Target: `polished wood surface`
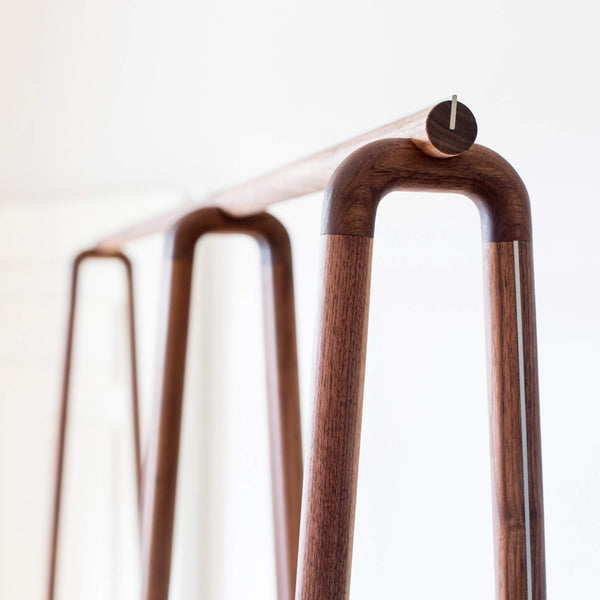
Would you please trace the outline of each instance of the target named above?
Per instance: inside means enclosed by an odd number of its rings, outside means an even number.
[[[414,128],[411,132],[409,128],[401,135],[385,136],[397,138],[409,138],[426,154],[439,158],[446,158],[466,152],[473,144],[477,135],[477,125],[474,115],[464,104],[457,102],[454,128],[451,128],[452,101],[445,101],[437,104],[428,110],[426,116],[415,115],[413,118]],[[378,137],[383,140],[383,135]]]
[[[55,595],[59,540],[62,490],[69,406],[74,332],[76,314],[78,282],[81,264],[88,259],[109,259],[119,261],[125,267],[127,286],[127,320],[131,385],[131,401],[135,468],[138,498],[138,502],[141,503],[141,455],[137,366],[133,280],[133,272],[131,263],[127,256],[120,252],[106,253],[91,250],[80,253],[74,260],[72,273],[65,354],[59,420],[56,465],[53,511],[52,513],[47,595],[47,600],[53,600]]]
[[[311,447],[307,476],[308,486],[304,489],[298,581],[301,587],[297,598],[304,600],[332,600],[348,597],[349,590],[361,423],[368,316],[372,239],[358,236],[332,236],[323,237],[324,263],[317,352],[316,390]]]
[[[391,138],[406,138],[418,145],[422,152],[438,157],[449,157],[465,152],[473,145],[477,134],[476,120],[470,110],[462,103],[457,103],[457,118],[455,130],[449,129],[451,101],[444,101],[407,117],[356,137],[340,144],[275,170],[242,184],[223,190],[183,208],[144,222],[105,238],[98,243],[98,249],[109,250],[119,249],[126,242],[136,238],[167,230],[178,220],[187,214],[202,207],[219,207],[231,215],[240,217],[260,213],[272,204],[323,190],[337,166],[353,152],[372,141]]]
[[[394,190],[460,193],[472,199],[478,207],[481,219],[482,237],[484,241],[531,240],[531,221],[528,195],[522,180],[509,163],[490,149],[476,145],[462,155],[444,160],[437,160],[418,151],[410,141],[402,139],[390,139],[371,143],[354,152],[335,172],[325,194],[322,233],[333,234],[373,236],[377,207],[382,197]]]
[[[496,569],[496,598],[523,600],[545,598],[544,534],[540,431],[532,251],[531,242],[518,242],[521,324],[517,312],[517,275],[515,267],[515,244],[510,242],[484,244],[485,295],[490,421],[490,435],[492,466]],[[522,357],[519,356],[519,327],[522,333]],[[527,483],[523,480],[527,472]]]
[[[291,254],[289,238],[283,226],[271,215],[263,214],[237,220],[216,209],[201,209],[180,219],[168,234],[166,257],[169,268],[164,341],[161,363],[161,378],[154,430],[144,477],[143,538],[143,600],[164,600],[168,599],[179,446],[194,250],[198,240],[206,233],[231,233],[251,235],[260,245],[263,264],[263,279],[270,423],[270,443],[272,454],[273,490],[279,600],[290,600],[294,595],[302,480],[302,453],[300,433],[299,402]]]
[[[386,193],[395,190],[419,190],[462,193],[475,200],[481,216],[482,236],[489,255],[486,282],[489,304],[487,328],[489,353],[488,363],[494,480],[493,501],[496,521],[495,538],[498,600],[545,600],[541,468],[535,339],[535,323],[531,260],[531,223],[528,194],[518,175],[507,162],[490,150],[476,146],[461,156],[440,161],[418,152],[409,141],[400,139],[375,141],[354,153],[339,167],[327,188],[323,222],[324,244],[324,297],[321,315],[315,382],[315,406],[310,463],[304,493],[297,600],[344,600],[348,599],[355,495],[369,294],[370,253],[377,206]],[[523,249],[518,269],[509,258],[495,259],[494,248],[514,247]],[[517,288],[521,299],[517,305]],[[515,330],[517,321],[523,325]]]

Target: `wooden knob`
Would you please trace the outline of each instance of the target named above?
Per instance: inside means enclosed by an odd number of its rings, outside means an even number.
[[[477,125],[475,117],[468,107],[454,98],[452,100],[444,101],[433,106],[429,111],[419,131],[415,131],[411,137],[412,141],[424,152],[432,156],[443,158],[454,156],[465,152],[474,144],[477,134]]]

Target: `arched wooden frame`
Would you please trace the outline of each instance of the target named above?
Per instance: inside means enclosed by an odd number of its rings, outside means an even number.
[[[301,439],[293,280],[290,242],[286,230],[277,219],[265,213],[245,218],[234,218],[215,208],[205,208],[186,215],[173,225],[168,234],[166,256],[169,266],[165,323],[166,328],[160,368],[161,374],[157,412],[144,477],[143,528],[143,587],[142,596],[144,600],[168,600],[178,460],[194,250],[199,239],[208,233],[249,235],[257,241],[261,251],[263,290],[272,482],[278,598],[282,600],[293,600],[295,586],[303,469]]]
[[[498,600],[545,600],[545,568],[540,431],[530,209],[527,192],[518,175],[506,161],[489,149],[476,145],[460,156],[439,160],[425,155],[406,139],[374,141],[353,153],[338,167],[327,189],[323,220],[323,278],[315,380],[315,408],[310,459],[303,502],[297,593],[297,600],[346,600],[349,590],[366,347],[371,260],[376,209],[383,196],[394,190],[457,192],[472,198],[480,211],[484,260],[489,403],[492,461],[496,594]]]
[[[131,403],[133,430],[133,440],[138,506],[141,502],[141,457],[136,347],[135,332],[135,315],[132,265],[128,257],[120,251],[110,251],[88,250],[79,254],[73,261],[67,331],[67,335],[63,373],[58,436],[53,510],[52,516],[47,595],[47,600],[53,600],[55,595],[59,540],[62,490],[70,394],[74,331],[76,314],[78,285],[80,268],[85,261],[92,259],[107,259],[119,262],[125,267],[127,291],[127,324],[129,343],[129,353],[131,385]]]

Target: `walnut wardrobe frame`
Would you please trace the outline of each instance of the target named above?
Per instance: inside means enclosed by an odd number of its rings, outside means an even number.
[[[481,217],[484,263],[488,381],[493,489],[496,600],[542,600],[546,598],[539,409],[530,207],[527,192],[518,175],[506,161],[489,149],[473,144],[478,128],[470,110],[454,98],[243,184],[217,193],[181,211],[174,211],[100,240],[97,250],[113,251],[132,239],[171,229],[170,256],[171,266],[170,305],[188,306],[191,244],[196,238],[187,236],[183,222],[197,209],[222,209],[221,218],[233,220],[260,213],[274,203],[327,188],[323,220],[323,271],[315,372],[315,403],[309,464],[304,483],[295,600],[347,600],[349,591],[366,348],[372,244],[376,211],[379,201],[392,190],[460,192],[475,202]],[[176,449],[180,416],[180,375],[185,355],[181,340],[170,342],[167,334],[163,372],[160,428],[152,441],[155,447],[146,484],[143,533],[146,540],[164,540],[171,551],[173,491],[161,490],[165,480],[176,477],[176,457],[161,463],[165,445]],[[170,554],[161,553],[153,541],[145,544],[143,600],[167,600]],[[167,331],[176,331],[188,317],[168,312]]]

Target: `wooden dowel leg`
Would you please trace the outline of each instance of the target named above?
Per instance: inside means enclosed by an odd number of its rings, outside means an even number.
[[[182,411],[183,389],[189,319],[193,250],[193,246],[187,254],[171,257],[166,308],[166,331],[162,353],[160,394],[155,415],[157,419],[151,439],[147,464],[143,474],[144,482],[142,534],[143,538],[143,576],[142,599],[147,600],[168,600],[177,476]]]
[[[129,344],[130,378],[131,376],[131,402],[132,430],[134,443],[136,484],[137,485],[138,511],[139,519],[141,520],[142,477],[141,443],[139,414],[139,391],[137,369],[136,331],[135,326],[135,310],[133,276],[131,264],[128,259],[125,263],[127,282],[127,312]]]
[[[486,311],[488,351],[488,368],[496,571],[496,596],[498,600],[544,600],[546,596],[545,581],[544,539],[540,427],[532,250],[531,242],[490,242],[484,245],[484,264],[486,284]]]
[[[361,422],[369,298],[372,239],[360,236],[324,235],[324,274],[317,356],[315,401],[310,464],[303,498],[300,553],[297,593],[297,600],[344,600],[348,598],[349,589]]]
[[[50,555],[48,575],[47,600],[53,600],[55,594],[60,514],[64,465],[65,447],[71,373],[74,326],[76,309],[77,289],[80,261],[79,256],[74,261],[71,279],[70,302],[68,315],[66,345],[64,361],[58,431],[55,480],[50,545]]]
[[[278,600],[293,600],[295,593],[303,472],[301,428],[293,276],[291,250],[288,236],[282,228],[282,240],[276,245],[261,244],[262,250],[263,296],[269,418],[271,469],[278,596]]]

